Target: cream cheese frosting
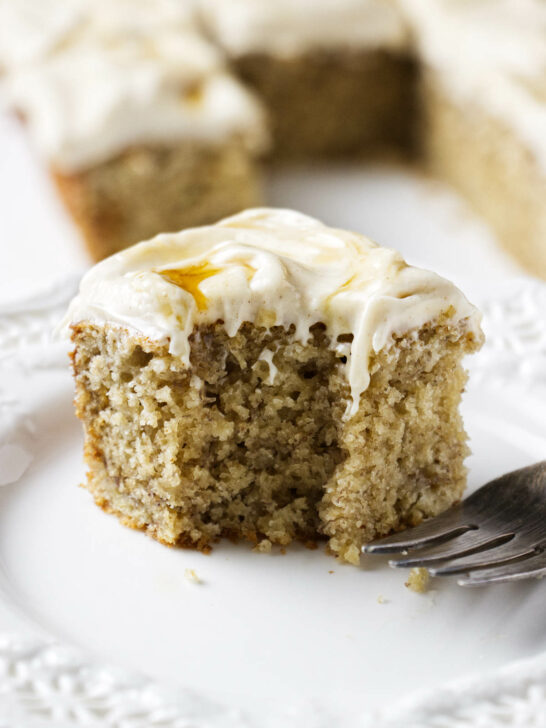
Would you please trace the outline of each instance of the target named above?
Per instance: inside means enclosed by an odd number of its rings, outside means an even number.
[[[34,0],[0,0],[0,71],[7,71],[42,60],[56,50],[79,24],[80,21],[77,2],[69,0],[63,3],[58,0],[42,0],[38,3]]]
[[[281,56],[293,56],[313,48],[378,47],[400,48],[407,41],[407,32],[403,19],[390,0],[221,0],[202,0],[199,4],[205,22],[214,36],[230,54],[235,56],[253,52],[267,52]]]
[[[163,28],[181,28],[194,27],[196,22],[193,4],[185,0],[40,0],[0,0],[0,68],[8,71],[38,63],[77,44],[86,43],[92,45],[119,40],[120,36],[133,37],[146,36]]]
[[[168,345],[170,352],[189,366],[190,347],[189,338],[195,326],[222,320],[228,335],[234,336],[244,321],[266,326],[295,327],[295,338],[304,343],[309,339],[309,327],[318,322],[324,323],[338,355],[347,357],[347,373],[352,399],[349,415],[357,411],[360,395],[369,386],[369,356],[390,345],[393,335],[408,333],[446,313],[455,324],[481,337],[479,313],[452,283],[429,271],[407,265],[397,252],[377,245],[362,235],[328,227],[317,220],[292,210],[260,208],[248,210],[213,225],[162,235],[131,247],[97,264],[83,278],[78,296],[72,301],[63,324],[67,326],[83,321],[128,327],[151,339]],[[352,343],[337,343],[338,335],[353,333]]]
[[[267,144],[266,124],[262,108],[256,98],[228,73],[220,53],[197,32],[184,12],[176,13],[177,4],[164,0],[156,5],[140,0],[133,2],[96,0],[91,12],[88,1],[66,0],[74,13],[67,37],[39,63],[28,63],[9,74],[3,84],[8,103],[23,114],[37,150],[58,170],[68,173],[91,167],[136,144],[173,143],[187,139],[219,144],[234,135],[241,138],[252,153],[261,151]],[[100,13],[102,5],[111,7],[110,12]]]
[[[546,171],[546,2],[542,0],[399,0],[401,8],[410,21],[419,53],[424,63],[434,70],[439,83],[452,95],[463,103],[476,105],[512,128],[526,144],[542,168]]]

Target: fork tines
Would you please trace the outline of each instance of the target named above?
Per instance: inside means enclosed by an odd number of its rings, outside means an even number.
[[[396,567],[427,567],[433,576],[461,575],[457,582],[463,586],[477,586],[546,575],[546,461],[502,476],[482,487],[464,501],[440,515],[404,532],[397,533],[364,546],[362,552],[370,554],[402,553],[404,557],[391,560],[390,565]]]

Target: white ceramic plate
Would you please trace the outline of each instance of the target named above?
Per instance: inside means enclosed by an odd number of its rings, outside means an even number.
[[[341,565],[320,550],[292,547],[285,556],[253,554],[246,545],[220,544],[210,556],[161,546],[142,534],[126,529],[94,506],[88,493],[76,485],[84,479],[81,430],[72,413],[72,390],[64,346],[51,342],[49,332],[74,288],[74,278],[46,294],[0,311],[0,556],[0,728],[95,726],[132,728],[198,726],[426,726],[501,725],[543,726],[546,713],[546,580],[465,591],[451,581],[434,580],[430,594],[417,595],[404,588],[405,572],[389,570],[384,559],[368,557],[361,569]],[[277,174],[268,184],[270,202],[298,207],[337,224],[367,231],[382,242],[399,247],[411,260],[435,268],[455,279],[484,308],[488,343],[474,361],[464,412],[472,448],[469,485],[471,489],[502,473],[546,457],[546,286],[528,279],[514,279],[515,269],[494,247],[482,225],[462,215],[460,203],[440,189],[400,171],[336,169]],[[11,284],[24,266],[26,281],[53,277],[56,234],[66,243],[65,222],[56,210],[44,209],[40,224],[23,216],[17,196],[7,218],[13,235],[24,233],[25,254],[10,251]],[[30,237],[45,225],[51,254],[37,253],[42,269],[33,261]],[[46,191],[34,168],[38,181],[26,201],[30,205]],[[77,255],[67,258],[69,271],[82,265]],[[202,583],[188,581],[185,569],[194,569]],[[12,183],[14,189],[28,177],[21,173]]]

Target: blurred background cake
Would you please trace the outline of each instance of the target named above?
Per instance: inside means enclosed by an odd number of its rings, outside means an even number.
[[[546,278],[546,3],[535,0],[403,0],[402,7],[412,27],[416,53],[421,67],[420,106],[423,118],[420,135],[423,160],[432,173],[454,185],[491,225],[503,246],[531,273]]]
[[[81,228],[95,260],[150,235],[212,221],[260,201],[259,159],[292,160],[406,158],[455,186],[490,225],[501,243],[529,272],[546,278],[546,6],[543,0],[237,0],[43,0],[0,0],[0,65],[4,100],[23,117],[34,145],[51,170],[64,201]]]
[[[205,26],[214,40],[224,49],[235,73],[251,88],[255,90],[266,105],[274,141],[273,154],[276,158],[312,159],[320,156],[354,158],[374,156],[394,149],[407,154],[414,144],[417,64],[408,50],[408,30],[404,20],[393,4],[384,0],[282,0],[202,0]]]
[[[65,203],[81,229],[95,260],[161,231],[173,231],[214,220],[259,201],[256,155],[265,147],[267,136],[264,117],[258,101],[228,72],[218,51],[196,32],[188,13],[175,13],[177,3],[152,4],[139,0],[135,3],[92,3],[83,5],[61,35],[59,28],[66,9],[59,3],[59,21],[49,18],[53,36],[36,61],[28,61],[8,76],[5,86],[12,106],[21,114],[36,147],[49,167]]]

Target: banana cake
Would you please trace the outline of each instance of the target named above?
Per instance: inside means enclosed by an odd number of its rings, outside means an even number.
[[[482,338],[479,313],[454,285],[434,273],[408,266],[397,252],[378,246],[360,234],[334,229],[293,210],[251,209],[213,225],[160,236],[132,247],[96,265],[85,276],[65,319],[72,332],[77,414],[84,423],[87,487],[101,507],[164,543],[207,549],[221,537],[249,539],[265,551],[273,544],[287,545],[293,540],[328,539],[329,550],[347,562],[358,564],[362,543],[440,512],[460,498],[465,485],[466,436],[458,409],[466,378],[460,359],[479,348]]]
[[[101,259],[129,245],[160,233],[212,222],[260,202],[259,156],[267,144],[268,135],[260,103],[227,69],[219,51],[200,35],[186,4],[173,1],[126,0],[112,3],[102,0],[72,4],[56,1],[44,16],[44,37],[52,40],[38,60],[19,64],[5,79],[5,91],[11,105],[23,119],[36,149],[46,162],[62,198],[82,232],[94,260]],[[29,35],[20,30],[16,37]]]
[[[491,225],[502,245],[532,274],[546,278],[546,4],[540,0],[399,0],[412,27],[415,41],[415,51],[420,60],[421,149],[423,162],[433,174],[453,184]]]
[[[234,71],[247,86],[258,94],[266,106],[273,136],[273,155],[278,159],[313,159],[319,157],[375,157],[386,152],[411,153],[415,139],[417,63],[409,51],[409,33],[405,20],[390,0],[224,0],[199,0],[205,26],[214,40],[224,49]]]

